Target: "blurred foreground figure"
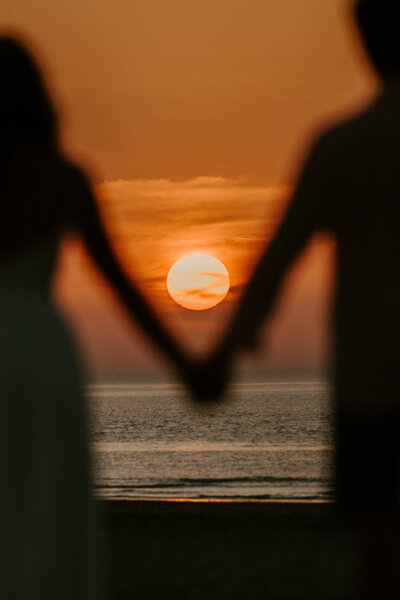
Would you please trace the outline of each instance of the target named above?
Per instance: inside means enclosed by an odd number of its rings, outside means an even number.
[[[185,360],[136,289],[121,270],[106,239],[89,185],[81,171],[63,157],[57,140],[57,120],[39,73],[27,50],[12,37],[0,36],[0,196],[1,208],[0,231],[0,475],[2,487],[0,497],[0,598],[6,600],[78,600],[97,599],[100,595],[97,541],[91,502],[85,407],[82,395],[81,372],[70,337],[50,298],[50,287],[60,238],[67,229],[74,229],[81,233],[88,251],[132,315],[138,319],[143,329],[176,366],[183,369]]]
[[[239,348],[254,343],[263,321],[269,312],[287,269],[317,230],[330,230],[337,242],[337,280],[334,308],[334,354],[333,375],[337,415],[337,442],[336,477],[338,501],[351,515],[361,532],[363,559],[363,598],[400,598],[399,527],[398,522],[400,466],[400,36],[396,2],[389,0],[361,0],[355,7],[356,18],[367,52],[381,79],[382,89],[370,106],[352,118],[323,133],[313,147],[307,159],[290,205],[274,238],[259,262],[226,335],[203,375],[194,385],[200,398],[214,397],[223,390],[233,357]]]

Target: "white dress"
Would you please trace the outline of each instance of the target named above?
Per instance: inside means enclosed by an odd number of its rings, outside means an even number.
[[[95,590],[96,570],[93,548],[95,544],[90,489],[85,410],[79,365],[68,333],[50,298],[49,289],[59,241],[54,235],[35,247],[11,260],[0,259],[0,479],[1,483],[0,506],[0,597],[9,600],[42,599],[77,600],[97,597]]]

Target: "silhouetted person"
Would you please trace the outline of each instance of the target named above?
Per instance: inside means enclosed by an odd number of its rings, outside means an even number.
[[[400,598],[398,568],[398,513],[400,466],[400,33],[396,2],[386,0],[362,0],[356,4],[355,13],[365,46],[382,82],[382,89],[370,106],[352,118],[323,133],[312,148],[299,179],[296,190],[286,213],[272,241],[261,258],[241,301],[227,333],[205,373],[194,383],[198,396],[211,397],[223,389],[230,364],[237,350],[253,343],[273,303],[283,277],[295,258],[317,230],[330,230],[337,242],[337,278],[335,295],[333,332],[334,338],[333,377],[338,423],[336,473],[338,501],[358,520],[364,541],[364,598]]]
[[[113,287],[128,311],[140,324],[143,330],[180,370],[185,365],[185,360],[141,295],[121,269],[106,238],[89,184],[81,171],[63,156],[58,142],[56,114],[33,60],[23,45],[11,37],[0,36],[0,334],[0,598],[10,600],[85,600],[98,597],[95,537],[90,497],[86,423],[80,369],[72,343],[61,319],[50,298],[50,287],[60,239],[63,233],[71,229],[81,233],[88,252]]]

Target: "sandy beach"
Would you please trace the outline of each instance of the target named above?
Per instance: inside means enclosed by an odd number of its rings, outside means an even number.
[[[98,504],[104,520],[108,587],[111,600],[163,598],[167,595],[176,599],[207,600],[241,599],[300,600],[349,600],[355,598],[355,544],[349,528],[336,514],[332,504],[323,502],[141,500],[99,500]]]

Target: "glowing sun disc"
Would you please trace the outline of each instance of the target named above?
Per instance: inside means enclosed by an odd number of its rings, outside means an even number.
[[[206,310],[218,304],[225,298],[230,286],[230,281],[228,272],[223,263],[214,257],[206,254],[198,253],[193,253],[185,256],[174,263],[169,272],[167,278],[167,288],[169,293],[175,302],[184,307],[193,310]]]

